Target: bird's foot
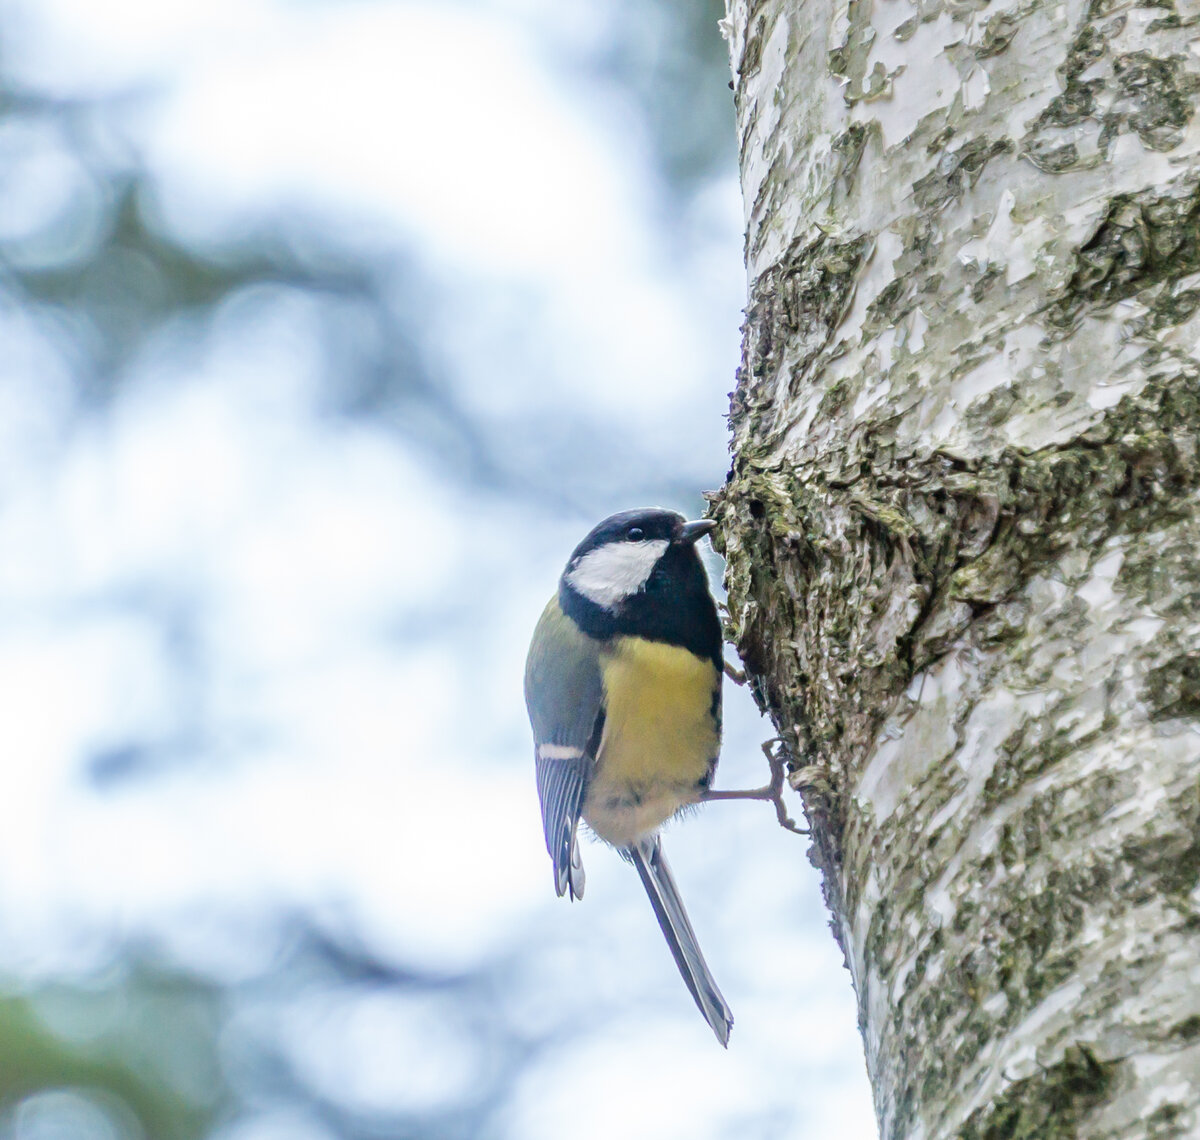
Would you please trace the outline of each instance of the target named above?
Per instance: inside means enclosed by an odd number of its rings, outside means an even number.
[[[778,822],[783,828],[797,834],[806,836],[810,834],[808,829],[800,828],[790,816],[783,798],[786,773],[786,767],[781,740],[775,738],[766,742],[761,746],[770,766],[771,782],[762,788],[746,790],[707,790],[701,798],[701,802],[724,800],[760,800],[774,803]]]

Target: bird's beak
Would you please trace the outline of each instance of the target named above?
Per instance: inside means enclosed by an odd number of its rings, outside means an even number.
[[[686,522],[681,528],[678,541],[682,544],[693,545],[702,537],[715,529],[717,524],[714,519],[704,519],[695,521]]]

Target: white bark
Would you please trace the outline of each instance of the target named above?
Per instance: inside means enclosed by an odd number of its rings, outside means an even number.
[[[749,293],[743,362],[733,403],[735,466],[715,505],[727,546],[732,634],[794,758],[835,923],[853,976],[882,1137],[919,1139],[1200,1136],[1200,165],[1200,4],[1163,0],[1142,8],[1126,0],[729,0],[725,24],[734,72],[746,208]]]

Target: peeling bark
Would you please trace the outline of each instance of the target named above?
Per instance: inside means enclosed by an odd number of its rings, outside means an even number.
[[[814,829],[812,851],[855,986],[882,1137],[895,1140],[1121,1137],[1129,1139],[1200,1136],[1200,188],[1200,7],[1171,0],[1066,0],[728,0],[726,21],[738,111],[749,289],[742,362],[732,404],[734,466],[713,503],[728,562],[730,636],[792,756],[791,773]]]

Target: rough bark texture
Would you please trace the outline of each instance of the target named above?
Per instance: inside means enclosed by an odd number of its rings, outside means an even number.
[[[882,1137],[981,1140],[1200,1136],[1200,253],[1200,8],[1174,0],[957,0],[729,0],[727,20],[740,132],[749,293],[742,365],[732,407],[735,461],[714,508],[727,547],[731,634],[793,758],[793,782],[803,793],[835,928],[853,976]]]

